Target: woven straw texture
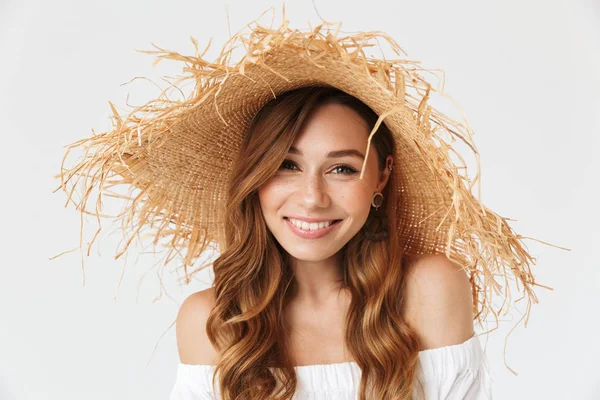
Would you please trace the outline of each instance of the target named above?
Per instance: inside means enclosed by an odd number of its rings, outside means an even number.
[[[60,174],[60,185],[81,212],[100,217],[101,210],[86,208],[93,189],[98,189],[97,205],[103,195],[111,195],[111,187],[124,184],[140,190],[136,195],[123,197],[126,210],[118,216],[126,233],[125,247],[115,256],[121,256],[142,228],[150,226],[155,242],[168,237],[166,263],[179,253],[187,281],[198,269],[188,269],[211,243],[223,244],[225,191],[232,163],[242,142],[242,136],[254,114],[271,98],[291,89],[316,84],[336,87],[358,98],[371,107],[389,127],[397,142],[392,180],[399,193],[400,203],[396,205],[396,216],[405,251],[410,254],[444,253],[461,263],[471,276],[477,319],[483,321],[490,311],[497,317],[511,300],[509,281],[514,280],[528,303],[524,319],[536,297],[531,287],[538,285],[529,269],[533,260],[522,244],[522,237],[514,232],[505,219],[488,209],[473,195],[472,190],[479,177],[479,170],[473,179],[467,178],[465,165],[456,165],[451,159],[451,153],[463,159],[450,144],[457,139],[472,150],[479,166],[479,160],[469,125],[452,120],[430,106],[427,102],[431,93],[439,91],[422,76],[420,63],[403,58],[381,59],[365,56],[365,49],[377,45],[380,40],[387,42],[399,57],[405,52],[384,32],[365,32],[344,36],[340,35],[339,24],[325,23],[305,31],[288,28],[284,10],[282,25],[276,28],[261,26],[256,19],[230,38],[215,61],[205,60],[194,38],[195,54],[187,56],[159,48],[143,52],[156,55],[156,62],[167,59],[183,63],[183,74],[156,99],[134,109],[127,115],[120,115],[112,104],[114,129],[68,145]],[[183,100],[171,100],[167,94],[185,81],[194,82],[194,90]],[[70,169],[65,166],[66,157],[73,148],[83,149],[85,153]],[[236,62],[230,61],[231,49],[244,45],[247,53]],[[504,300],[500,307],[493,306],[491,300],[493,293]],[[78,202],[71,199],[77,187],[82,195]]]

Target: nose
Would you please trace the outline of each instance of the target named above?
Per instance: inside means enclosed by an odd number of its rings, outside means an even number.
[[[301,192],[301,197],[305,206],[308,208],[328,207],[330,200],[327,190],[326,184],[319,174],[308,174],[299,188]]]

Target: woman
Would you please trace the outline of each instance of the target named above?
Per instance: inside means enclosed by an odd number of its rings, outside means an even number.
[[[184,75],[170,87],[179,96],[178,82],[190,80],[196,85],[185,100],[170,99],[166,92],[123,117],[114,109],[115,129],[69,145],[85,149],[84,158],[71,169],[61,169],[61,187],[72,196],[69,181],[82,185],[80,211],[101,217],[102,196],[121,183],[139,192],[126,198],[125,212],[117,216],[131,233],[116,258],[123,254],[142,229],[149,228],[155,233],[154,244],[166,238],[166,263],[181,254],[186,281],[205,266],[189,270],[212,243],[219,245],[220,255],[213,263],[214,286],[187,297],[177,316],[177,340],[181,362],[170,400],[226,399],[414,399],[490,399],[491,377],[477,337],[473,335],[473,319],[483,323],[490,312],[496,317],[513,299],[509,282],[514,279],[527,302],[527,318],[532,302],[538,302],[531,288],[536,284],[529,267],[533,260],[504,218],[485,207],[470,191],[479,177],[469,178],[464,165],[456,165],[452,156],[459,154],[449,143],[458,139],[477,154],[468,125],[453,121],[427,104],[436,89],[421,76],[418,61],[369,58],[364,52],[382,39],[399,55],[401,48],[383,32],[364,32],[341,37],[325,23],[307,31],[288,28],[284,12],[282,25],[274,29],[256,24],[247,36],[242,31],[232,36],[215,61],[204,60],[197,50],[192,57],[159,48],[157,58],[184,62]],[[230,62],[231,50],[240,42],[247,52],[236,64]],[[96,208],[85,208],[94,187],[100,188]]]
[[[288,384],[285,396],[313,394],[317,398],[342,399],[358,388],[357,364],[363,371],[361,379],[373,378],[374,393],[361,398],[409,399],[422,378],[425,398],[491,399],[491,378],[477,338],[473,336],[473,300],[468,276],[443,254],[406,259],[399,245],[395,218],[389,218],[389,229],[375,228],[387,233],[387,238],[372,238],[377,209],[392,214],[396,191],[389,179],[396,150],[394,139],[385,125],[380,126],[370,147],[373,156],[367,162],[365,179],[359,180],[368,134],[379,117],[361,101],[336,89],[310,86],[286,92],[268,103],[257,113],[246,135],[228,187],[229,198],[227,227],[231,247],[214,262],[215,286],[189,296],[181,307],[177,321],[177,337],[181,366],[171,399],[210,399],[216,393],[206,385],[198,388],[197,382],[207,383],[214,374],[213,365],[219,365],[227,395],[221,398],[235,398],[248,390],[265,397],[277,383],[263,371],[265,365],[278,366]],[[237,315],[228,338],[222,337],[221,352],[213,346],[220,341],[221,316]],[[293,366],[299,366],[301,383],[294,376]],[[265,184],[260,181],[275,171]],[[311,226],[309,220],[323,221]]]

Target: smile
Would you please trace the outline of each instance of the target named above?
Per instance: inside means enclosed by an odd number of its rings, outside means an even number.
[[[318,223],[308,223],[296,220],[291,220],[287,218],[284,218],[289,228],[298,236],[303,238],[307,238],[312,239],[321,237],[327,234],[337,227],[341,220],[325,221]],[[309,229],[303,229],[303,227],[307,228]]]

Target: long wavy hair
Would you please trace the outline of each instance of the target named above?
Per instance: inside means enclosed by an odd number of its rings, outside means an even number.
[[[213,380],[213,388],[217,377],[222,400],[261,399],[291,399],[296,391],[297,377],[287,345],[289,336],[283,313],[294,291],[295,283],[287,253],[268,229],[259,204],[258,190],[278,171],[305,120],[315,108],[328,103],[342,104],[354,110],[372,127],[379,118],[372,109],[356,98],[332,87],[310,86],[296,89],[280,94],[262,107],[250,124],[229,181],[225,230],[226,242],[219,257],[213,262],[215,303],[207,321],[207,335],[218,353]],[[346,345],[361,370],[359,399],[413,399],[417,387],[422,390],[417,374],[419,342],[414,332],[405,322],[402,312],[404,282],[409,263],[398,240],[395,208],[397,192],[393,186],[393,179],[389,179],[382,192],[384,199],[381,209],[388,215],[388,238],[381,241],[370,241],[364,234],[365,229],[374,229],[375,220],[370,213],[362,229],[341,249],[344,281],[342,288],[350,293],[351,299],[345,322]],[[395,154],[395,142],[384,122],[371,140],[377,154],[379,171],[383,171],[387,154]]]

